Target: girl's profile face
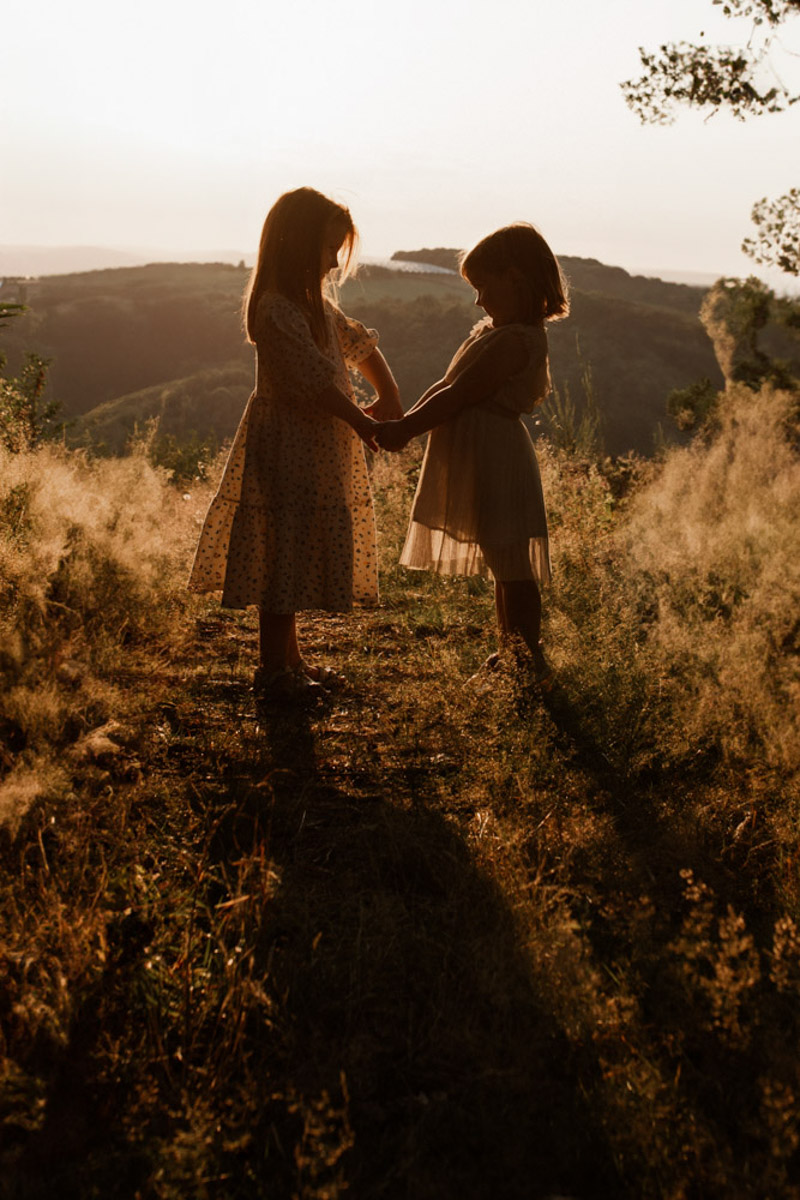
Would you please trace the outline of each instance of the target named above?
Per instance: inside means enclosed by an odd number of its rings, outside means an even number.
[[[330,271],[336,269],[338,265],[338,254],[343,244],[347,232],[340,219],[336,218],[329,223],[323,238],[320,269],[320,277],[324,278]]]
[[[522,321],[524,317],[520,283],[510,268],[502,271],[482,271],[472,276],[470,282],[476,292],[475,304],[484,309],[495,327]]]

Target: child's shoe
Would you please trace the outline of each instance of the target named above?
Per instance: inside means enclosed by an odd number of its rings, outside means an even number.
[[[501,667],[501,657],[499,652],[493,652],[471,677],[467,679],[463,686],[465,690],[470,690],[479,695],[483,695],[490,691],[494,682],[493,677]]]
[[[303,661],[298,669],[310,680],[329,690],[337,690],[346,686],[347,680],[345,676],[328,667],[309,664]]]

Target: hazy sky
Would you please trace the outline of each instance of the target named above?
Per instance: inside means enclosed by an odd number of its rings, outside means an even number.
[[[405,0],[396,6],[383,0],[143,0],[123,5],[103,0],[22,0],[6,7],[2,18],[4,115],[0,132],[0,244],[74,244],[205,252],[224,249],[253,251],[266,210],[280,191],[310,183],[349,204],[362,233],[362,253],[372,258],[423,245],[466,246],[498,225],[520,218],[536,222],[558,253],[584,255],[627,267],[746,274],[755,268],[738,250],[754,200],[799,184],[800,104],[787,114],[738,122],[723,114],[709,120],[684,112],[672,128],[642,127],[625,106],[618,83],[638,73],[637,48],[675,39],[746,42],[748,23],[728,20],[707,0]],[[779,52],[778,63],[788,82],[800,91],[800,60]],[[782,34],[787,47],[800,52],[800,19]]]

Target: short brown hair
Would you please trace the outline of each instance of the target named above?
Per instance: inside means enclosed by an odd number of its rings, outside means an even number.
[[[480,271],[499,272],[509,269],[515,272],[525,283],[529,292],[531,317],[537,320],[551,320],[563,318],[569,314],[568,286],[557,259],[538,230],[530,223],[518,222],[501,228],[485,237],[470,251],[463,255],[460,264],[461,273],[470,283]]]

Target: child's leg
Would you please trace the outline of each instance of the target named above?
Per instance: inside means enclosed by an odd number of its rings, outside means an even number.
[[[259,668],[256,674],[255,683],[256,689],[275,686],[286,700],[308,699],[314,692],[320,693],[323,686],[335,686],[345,681],[330,668],[309,666],[303,659],[298,645],[296,614],[273,614],[259,610]]]
[[[301,658],[297,641],[296,618],[294,613],[284,614],[273,614],[259,610],[259,653],[260,665],[266,673],[271,673],[300,665]]]
[[[538,585],[534,579],[525,579],[496,582],[495,589],[497,617],[502,640],[520,640],[530,653],[538,670],[544,666],[544,659],[539,642],[541,625],[541,596]]]
[[[509,631],[507,618],[505,610],[505,604],[503,588],[501,583],[495,580],[495,605],[497,621],[499,633],[499,641],[501,648],[507,639]]]

